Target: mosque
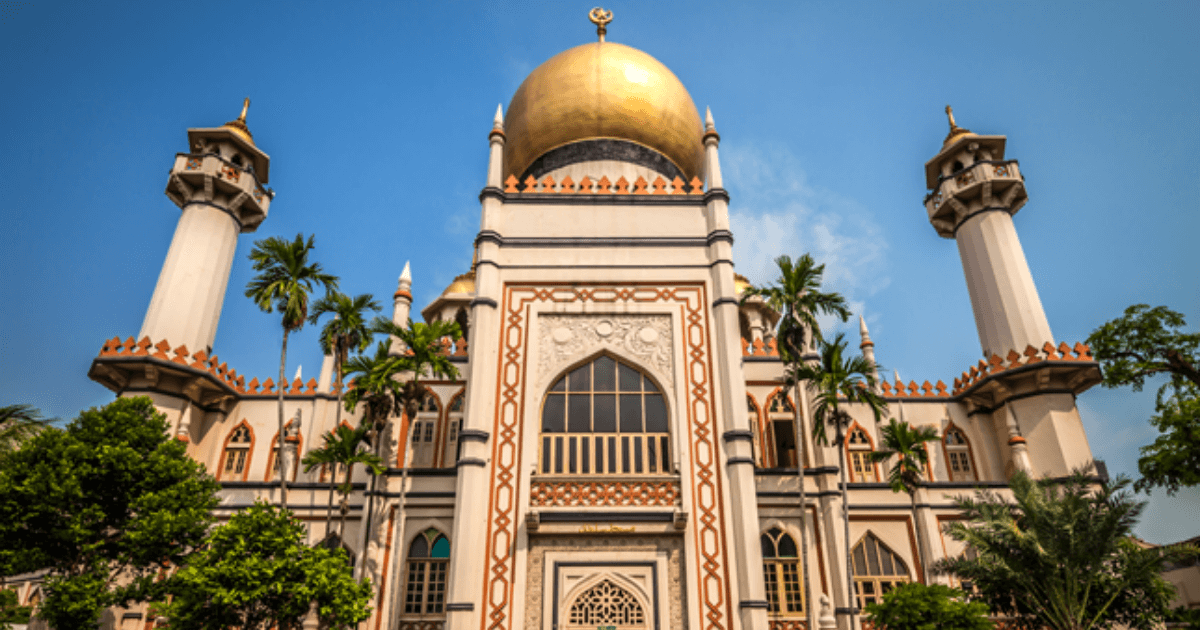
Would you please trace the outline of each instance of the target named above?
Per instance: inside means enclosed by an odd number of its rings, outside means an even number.
[[[734,271],[728,195],[723,185],[717,128],[669,69],[645,52],[604,39],[611,12],[592,10],[600,39],[559,53],[531,72],[490,127],[473,266],[419,313],[427,320],[454,319],[464,326],[466,338],[447,350],[463,377],[429,382],[429,394],[416,418],[393,417],[384,446],[388,468],[370,497],[368,475],[358,472],[343,544],[377,588],[369,630],[514,630],[523,629],[784,630],[862,627],[854,611],[903,581],[953,582],[926,572],[929,561],[963,551],[940,530],[959,516],[946,496],[1002,488],[1015,469],[1057,477],[1093,459],[1074,398],[1101,378],[1087,347],[1054,339],[1015,230],[1013,216],[1027,201],[1018,161],[1005,157],[1006,136],[975,134],[955,124],[925,167],[927,218],[939,235],[958,243],[984,359],[922,383],[880,382],[891,416],[938,431],[913,519],[909,498],[883,484],[888,469],[866,457],[880,444],[880,427],[869,411],[854,406],[844,446],[812,443],[809,391],[786,389],[773,331],[779,315],[758,299],[739,300],[748,283]],[[239,234],[255,232],[268,216],[270,159],[254,140],[243,116],[218,128],[189,128],[187,151],[175,156],[165,193],[182,211],[141,331],[105,342],[88,375],[120,396],[150,396],[169,419],[172,433],[223,483],[220,519],[260,498],[278,502],[280,469],[289,479],[288,507],[308,523],[313,544],[335,534],[325,531],[329,471],[302,472],[297,459],[335,425],[336,396],[331,357],[315,379],[282,383],[240,375],[220,360],[214,340]],[[394,295],[394,321],[410,318],[412,279],[406,266]],[[285,390],[287,456],[276,464],[278,387]],[[124,630],[153,628],[144,607],[118,612],[113,624]],[[861,351],[873,361],[875,347],[861,324]],[[849,484],[845,519],[838,478],[845,469]],[[356,425],[362,411],[342,417]]]

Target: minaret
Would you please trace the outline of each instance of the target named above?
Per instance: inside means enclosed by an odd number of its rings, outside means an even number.
[[[254,231],[265,218],[274,193],[264,185],[268,182],[269,157],[256,146],[245,122],[250,99],[246,99],[240,117],[217,128],[194,128],[188,130],[190,152],[177,154],[165,193],[182,211],[139,335],[155,343],[165,340],[174,348],[185,345],[190,352],[203,351],[211,353],[239,233]]]
[[[406,327],[410,316],[410,311],[413,298],[411,292],[412,281],[410,264],[407,260],[398,281],[398,287],[394,295],[394,307],[392,320],[395,325],[401,327]],[[403,350],[398,338],[390,337],[390,353],[399,355]]]
[[[958,245],[984,356],[998,355],[1002,357],[1012,350],[1021,352],[1028,346],[1040,348],[1053,337],[1011,217],[1028,200],[1017,160],[1004,160],[1006,136],[980,136],[956,125],[951,108],[947,106],[950,131],[940,152],[926,164],[927,187],[931,191],[925,199],[929,220],[940,236],[955,239]]]
[[[877,393],[880,389],[878,366],[876,362],[874,350],[874,343],[870,338],[868,329],[865,323],[865,319],[860,314],[860,335],[861,339],[860,348],[863,357],[874,366],[875,384],[874,389]]]

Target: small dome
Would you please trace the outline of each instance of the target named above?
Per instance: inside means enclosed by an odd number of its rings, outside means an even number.
[[[452,283],[443,291],[442,296],[453,294],[474,294],[476,289],[475,282],[475,273],[471,271],[455,277]]]
[[[244,100],[243,110],[237,119],[225,123],[222,127],[238,135],[248,142],[251,146],[255,146],[252,136],[246,122],[246,118],[250,101],[249,97]]]
[[[553,150],[583,141],[615,140],[650,149],[663,157],[686,179],[700,176],[704,157],[702,122],[693,101],[681,82],[668,68],[648,54],[630,47],[610,42],[593,42],[573,48],[558,54],[534,70],[516,91],[505,118],[505,172],[521,179],[540,157]]]
[[[735,273],[734,275],[735,283],[735,293],[739,295],[743,293],[748,288],[752,286],[749,280],[743,275]]]

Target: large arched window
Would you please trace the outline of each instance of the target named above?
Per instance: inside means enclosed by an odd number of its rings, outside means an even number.
[[[230,432],[226,439],[221,462],[218,469],[220,481],[244,481],[249,471],[251,451],[253,444],[253,433],[248,424],[243,421]]]
[[[854,548],[852,554],[852,561],[857,602],[860,609],[867,604],[881,602],[883,595],[899,585],[910,581],[908,568],[901,558],[876,538],[874,534],[868,532]]]
[[[976,481],[977,477],[973,463],[973,459],[969,443],[964,433],[956,427],[950,425],[946,430],[943,437],[943,446],[945,451],[950,481]]]
[[[851,473],[850,482],[874,482],[878,480],[875,464],[871,462],[870,455],[873,450],[873,445],[869,437],[862,428],[855,424],[850,429],[846,437],[846,444],[848,465]]]
[[[600,628],[638,629],[647,627],[647,620],[644,608],[634,595],[609,579],[603,579],[577,596],[569,608],[568,617],[566,626],[568,630]]]
[[[559,378],[551,387],[543,403],[540,471],[544,474],[658,474],[671,472],[667,411],[664,397],[656,385],[635,368],[603,355]]]
[[[436,529],[430,528],[416,536],[409,548],[406,577],[404,611],[404,615],[444,615],[446,582],[450,545],[448,539]]]
[[[770,614],[782,616],[797,613],[803,613],[804,606],[801,574],[797,558],[797,545],[789,535],[776,527],[761,535],[760,539],[764,564],[764,579]]]
[[[438,422],[440,407],[436,397],[431,393],[427,393],[419,405],[416,418],[412,425],[411,435],[412,445],[412,461],[411,466],[415,468],[428,468],[433,466],[434,456],[436,451],[435,440],[436,427]]]
[[[777,391],[768,402],[768,416],[769,438],[774,446],[771,463],[772,467],[791,468],[796,468],[796,434],[794,420],[795,413],[793,404],[789,397],[782,391]]]

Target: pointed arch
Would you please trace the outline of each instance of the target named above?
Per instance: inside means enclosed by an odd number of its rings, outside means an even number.
[[[465,406],[465,386],[461,388],[451,396],[443,414],[445,418],[445,429],[441,433],[438,443],[441,447],[439,451],[437,465],[441,467],[455,466],[460,456],[459,434],[461,433],[464,415],[463,410]]]
[[[448,568],[450,553],[450,542],[448,537],[437,528],[430,527],[413,535],[406,548],[406,565],[402,617],[407,620],[434,620],[444,618]]]
[[[671,473],[672,467],[670,436],[671,419],[667,396],[650,373],[628,360],[602,350],[560,372],[544,394],[540,412],[540,452],[537,471],[542,474],[606,474],[635,475]]]
[[[796,468],[796,455],[798,451],[796,443],[795,411],[794,402],[790,394],[782,387],[778,387],[768,396],[765,408],[766,439],[764,461],[770,468]]]
[[[279,436],[278,430],[271,439],[264,481],[269,482],[274,480],[276,465],[275,461],[278,453],[277,447]],[[296,445],[296,456],[293,460],[289,479],[289,483],[295,482],[298,471],[299,463],[303,453],[303,436],[298,434],[291,438],[284,438],[289,441],[295,441]],[[293,424],[294,418],[288,420],[284,427],[285,434]]]
[[[753,395],[748,390],[746,394],[748,419],[751,427],[752,441],[752,458],[756,467],[765,468],[765,453],[763,445],[763,439],[762,414],[760,408]]]
[[[870,461],[870,453],[875,450],[874,441],[869,432],[856,421],[852,421],[846,432],[843,446],[847,468],[850,473],[849,482],[876,482],[881,478],[878,464]]]
[[[799,544],[796,538],[776,524],[760,534],[760,543],[762,550],[764,569],[764,582],[768,603],[768,614],[773,617],[798,616],[803,615],[805,608],[803,585],[804,576],[799,561]]]
[[[978,470],[970,441],[965,431],[958,427],[951,418],[943,432],[942,441],[943,453],[950,481],[979,481]]]
[[[434,465],[435,445],[435,438],[442,416],[443,405],[441,399],[431,387],[425,387],[425,394],[418,407],[416,418],[409,420],[405,438],[411,445],[412,459],[411,468],[429,468]],[[397,466],[403,467],[405,455],[408,445],[402,441],[397,454]]]
[[[903,559],[877,537],[872,531],[868,530],[854,547],[851,553],[851,561],[854,577],[857,603],[860,609],[867,604],[881,602],[883,595],[901,584],[911,581],[909,570]]]
[[[593,577],[576,588],[574,594],[568,597],[564,606],[565,618],[562,624],[567,630],[602,627],[637,628],[641,627],[648,628],[654,622],[648,612],[650,608],[637,588],[632,588],[617,576],[609,573],[604,573]]]
[[[222,454],[218,464],[217,476],[220,481],[246,481],[248,477],[255,441],[254,431],[245,418],[243,419],[228,432],[223,443]]]

